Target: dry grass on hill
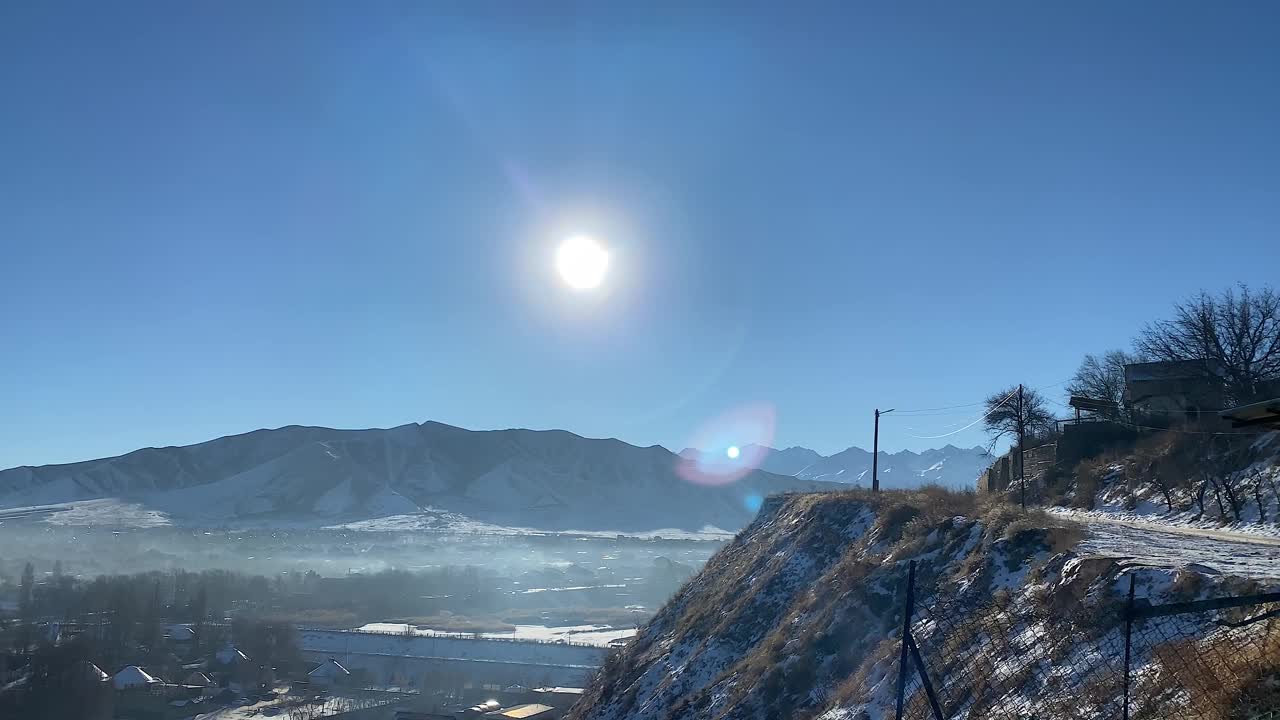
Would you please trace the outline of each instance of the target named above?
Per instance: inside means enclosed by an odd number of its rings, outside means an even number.
[[[873,493],[863,490],[770,497],[754,522],[717,553],[700,573],[684,586],[625,649],[608,660],[571,718],[613,719],[635,717],[642,707],[667,707],[662,717],[683,718],[720,717],[726,708],[739,708],[727,716],[739,716],[751,706],[767,717],[785,709],[789,716],[806,717],[826,702],[813,688],[838,686],[868,666],[861,661],[883,649],[897,617],[908,558],[927,558],[918,569],[922,588],[963,576],[986,582],[999,570],[993,565],[1026,562],[1035,555],[1069,549],[1081,536],[1074,525],[1037,510],[1024,511],[997,497],[928,486],[917,490]]]

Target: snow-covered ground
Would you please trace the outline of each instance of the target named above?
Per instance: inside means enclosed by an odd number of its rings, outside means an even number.
[[[269,701],[255,701],[245,705],[233,705],[209,710],[204,707],[209,702],[186,706],[192,710],[206,710],[190,717],[189,720],[256,720],[263,717],[274,717],[278,720],[308,720],[339,715],[353,710],[369,702],[392,705],[400,696],[388,693],[386,698],[370,700],[366,694],[365,703],[360,703],[352,698],[341,695],[327,695],[318,701],[301,706],[287,700],[284,693],[289,686],[281,685],[275,689],[282,695],[277,699]]]
[[[546,642],[569,642],[607,648],[611,641],[633,637],[637,631],[633,628],[615,628],[603,625],[583,625],[550,627],[543,625],[515,625],[515,630],[511,631],[478,633],[479,637],[494,639],[527,640]],[[478,634],[448,632],[396,623],[371,623],[357,628],[355,632],[361,632],[403,635],[412,630],[413,635],[427,637],[473,638]]]
[[[1147,500],[1140,500],[1133,509],[1125,509],[1121,504],[1105,503],[1092,510],[1053,508],[1052,512],[1084,521],[1095,519],[1102,521],[1113,521],[1148,527],[1158,530],[1186,529],[1209,535],[1222,531],[1235,536],[1259,536],[1280,539],[1280,525],[1258,522],[1224,523],[1214,518],[1201,517],[1191,511],[1169,513],[1164,505]]]
[[[1271,579],[1280,578],[1280,538],[1224,530],[1170,526],[1144,520],[1115,518],[1096,514],[1075,514],[1074,518],[1086,526],[1086,537],[1080,548],[1082,554],[1132,558],[1145,564],[1161,567],[1179,567],[1193,564],[1212,569],[1220,573]]]
[[[725,540],[733,537],[734,533],[709,524],[697,531],[663,528],[646,531],[578,530],[543,530],[529,527],[505,526],[476,521],[458,513],[450,513],[427,507],[420,512],[395,515],[329,526],[325,529],[340,529],[370,532],[447,532],[453,534],[499,535],[556,535],[590,537],[610,539],[622,535],[643,539],[702,540]]]
[[[490,638],[458,637],[443,635],[399,634],[357,631],[302,630],[299,635],[304,658],[319,662],[334,657],[347,668],[368,670],[375,683],[400,685],[429,673],[457,670],[481,681],[549,684],[579,687],[594,669],[603,663],[609,652],[608,648],[589,645]]]
[[[499,525],[475,520],[462,514],[428,507],[413,513],[404,513],[340,524],[328,524],[323,517],[308,519],[275,517],[266,526],[282,529],[311,529],[368,532],[410,532],[454,535],[576,537],[608,539],[624,536],[629,538],[699,541],[724,541],[733,537],[733,532],[711,525],[696,531],[671,528],[661,528],[645,531],[595,530],[548,530],[529,527]],[[170,513],[132,501],[115,498],[103,498],[0,509],[0,524],[40,523],[59,526],[134,529],[147,529],[191,524],[186,520],[177,522]],[[251,529],[261,526],[262,522],[239,519],[223,519],[208,526]]]
[[[113,498],[106,498],[10,508],[0,510],[0,524],[27,522],[42,522],[52,525],[94,527],[119,527],[141,529],[164,527],[173,524],[165,513],[135,503]]]

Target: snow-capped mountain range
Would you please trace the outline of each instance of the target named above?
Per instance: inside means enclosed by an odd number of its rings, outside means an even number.
[[[116,457],[68,464],[0,470],[0,515],[16,516],[15,508],[72,503],[76,506],[60,512],[64,521],[91,513],[77,523],[110,521],[108,498],[151,523],[193,526],[302,524],[320,526],[378,521],[388,528],[415,529],[474,523],[535,529],[645,531],[672,528],[698,532],[708,526],[734,532],[751,519],[763,496],[782,491],[832,489],[831,484],[754,469],[730,484],[715,486],[689,482],[676,471],[680,459],[661,446],[638,447],[613,439],[588,439],[563,431],[502,430],[473,431],[433,422],[384,429],[350,430],[295,426],[250,432],[183,447],[147,448]]]
[[[896,453],[880,452],[878,474],[882,489],[910,488],[932,483],[958,489],[973,489],[978,476],[996,460],[983,447],[963,448],[948,445],[942,448],[931,449],[918,453],[904,450]],[[741,449],[744,455],[764,456],[758,467],[768,472],[810,480],[846,483],[866,487],[871,486],[872,452],[854,446],[828,457],[805,447],[792,447],[781,450],[756,446]],[[681,453],[687,457],[696,456],[698,451],[687,449]]]

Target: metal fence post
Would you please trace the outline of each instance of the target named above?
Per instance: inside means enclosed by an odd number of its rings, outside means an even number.
[[[1134,615],[1135,575],[1131,572],[1125,613],[1125,637],[1122,720],[1129,720],[1130,708],[1130,678],[1131,656],[1131,640]]]
[[[904,612],[899,674],[897,688],[896,720],[902,720],[905,708],[905,698],[906,680],[908,672],[910,631],[914,602],[914,590],[916,561],[912,560],[909,565]]]
[[[915,662],[920,679],[935,720],[945,720],[940,704],[928,675],[928,671],[913,635],[908,634],[907,638],[910,651]]]

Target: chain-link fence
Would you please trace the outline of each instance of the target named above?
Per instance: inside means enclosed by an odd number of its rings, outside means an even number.
[[[975,597],[941,597],[912,608],[914,589],[908,592],[899,673],[897,718],[917,720],[1165,720],[1280,720],[1280,593],[1159,605],[1134,600],[1131,575],[1128,598],[1062,598],[1048,593],[1015,602],[1008,593]]]

